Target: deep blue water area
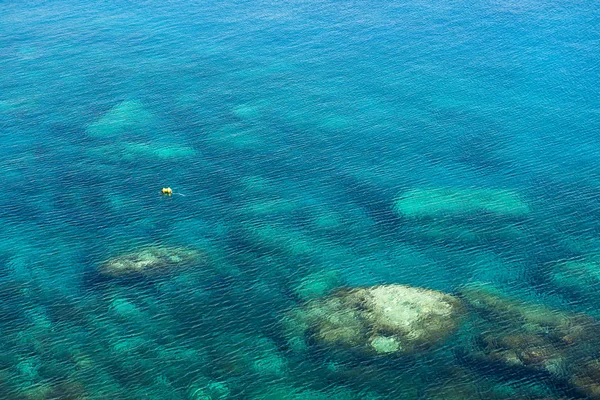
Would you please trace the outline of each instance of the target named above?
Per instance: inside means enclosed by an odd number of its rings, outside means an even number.
[[[0,399],[65,399],[600,399],[600,23],[600,2],[511,0],[367,2],[337,0],[245,1],[40,1],[0,1],[0,372]],[[444,292],[461,305],[459,322],[423,348],[407,350],[418,335],[374,328],[363,303],[357,311],[338,311],[332,304],[358,289],[399,285]],[[427,318],[425,305],[416,311],[425,330],[445,329]],[[172,187],[173,196],[161,195],[162,187]]]

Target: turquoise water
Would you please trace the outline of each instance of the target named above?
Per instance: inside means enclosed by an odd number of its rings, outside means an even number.
[[[600,342],[599,338],[600,233],[600,6],[597,2],[515,1],[359,2],[350,1],[90,2],[40,1],[0,3],[0,180],[4,192],[0,200],[0,398],[13,399],[532,399],[600,398]],[[289,336],[289,314],[340,289],[396,283],[442,291],[459,297],[467,310],[458,330],[429,350],[400,356],[366,357],[315,344],[309,334]],[[107,261],[151,247],[188,249],[203,256],[183,267],[168,264],[163,271],[115,277],[99,273]],[[174,196],[161,196],[162,187],[173,187]],[[486,295],[471,295],[472,287],[482,287]]]

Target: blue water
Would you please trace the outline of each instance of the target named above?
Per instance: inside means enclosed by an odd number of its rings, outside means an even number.
[[[547,307],[553,314],[585,319],[585,333],[600,320],[600,201],[600,2],[511,0],[373,2],[294,0],[286,2],[254,1],[41,1],[0,2],[0,227],[0,398],[13,399],[530,399],[600,398],[599,380],[600,334],[565,340],[546,352],[568,354],[557,372],[522,357],[516,366],[489,355],[509,349],[507,331],[525,332],[523,338],[553,342],[554,325],[548,322],[549,335],[530,331],[527,317],[501,317],[472,303],[459,331],[430,351],[398,357],[352,358],[307,342],[307,348],[297,348],[284,329],[289,312],[340,288],[402,283],[461,296],[468,285],[490,285],[514,307]],[[528,208],[522,216],[482,209],[436,213],[417,219],[397,211],[396,202],[417,190],[441,190],[469,195],[479,189],[509,192]],[[158,275],[110,279],[98,273],[103,262],[151,246],[175,246],[205,253],[204,262]],[[174,196],[161,196],[162,187],[173,187]]]

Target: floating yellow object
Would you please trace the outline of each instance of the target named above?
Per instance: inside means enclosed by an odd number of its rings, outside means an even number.
[[[161,193],[165,195],[169,195],[169,196],[173,194],[173,192],[171,188],[169,187],[165,188],[162,188]]]

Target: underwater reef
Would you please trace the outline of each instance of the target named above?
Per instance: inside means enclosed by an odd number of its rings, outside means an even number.
[[[516,301],[492,286],[484,284],[472,284],[461,289],[460,296],[475,315],[474,332],[474,346],[462,349],[466,358],[476,365],[489,365],[488,371],[494,370],[493,366],[501,366],[507,374],[540,374],[557,386],[566,386],[572,389],[573,393],[596,399],[600,397],[597,380],[600,357],[600,321],[584,314],[560,311],[541,304]]]
[[[304,330],[306,339],[320,346],[345,349],[357,354],[372,355],[403,355],[422,351],[442,341],[457,329],[462,311],[460,300],[452,296],[436,291],[400,285],[383,285],[374,287],[347,289],[340,289],[323,298],[310,300],[302,309],[294,311],[286,322],[290,327],[291,331],[297,333]]]

